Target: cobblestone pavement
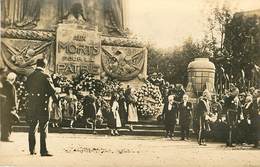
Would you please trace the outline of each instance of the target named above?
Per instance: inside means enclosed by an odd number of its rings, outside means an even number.
[[[208,146],[198,146],[195,141],[179,141],[178,138],[173,141],[159,137],[125,136],[120,136],[116,137],[101,135],[71,134],[58,134],[54,133],[48,135],[47,143],[49,151],[55,156],[51,157],[42,157],[38,154],[34,156],[29,155],[28,148],[27,137],[27,133],[13,133],[12,136],[13,143],[0,142],[0,166],[6,166],[43,167],[67,167],[71,166],[76,167],[86,166],[93,167],[99,166],[106,167],[152,167],[161,166],[165,167],[188,166],[192,167],[200,166],[205,167],[218,166],[243,167],[241,166],[260,167],[260,150],[255,150],[248,146],[230,148],[226,148],[223,143],[208,143]],[[39,135],[37,135],[37,150],[39,153]]]

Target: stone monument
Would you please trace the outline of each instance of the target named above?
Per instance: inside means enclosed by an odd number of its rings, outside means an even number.
[[[49,62],[48,70],[52,73],[60,73],[70,77],[82,71],[86,71],[93,74],[98,78],[112,77],[121,81],[125,84],[129,84],[139,86],[146,77],[147,69],[147,52],[143,44],[134,39],[129,38],[125,26],[125,0],[54,0],[18,0],[1,1],[2,10],[1,11],[1,49],[0,66],[5,66],[19,74],[28,75],[33,71],[33,67],[38,58],[47,58]]]

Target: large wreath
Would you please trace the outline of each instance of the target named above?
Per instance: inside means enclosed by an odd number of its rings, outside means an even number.
[[[154,85],[151,83],[147,81],[144,85],[143,84],[136,94],[137,96],[137,109],[139,113],[140,113],[142,118],[147,119],[153,117],[155,117],[161,113],[162,100],[162,96],[160,92],[159,87]]]

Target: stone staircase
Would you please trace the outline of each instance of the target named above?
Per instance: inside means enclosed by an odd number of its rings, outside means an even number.
[[[144,120],[142,120],[137,123],[133,124],[134,131],[130,131],[129,128],[129,124],[126,124],[125,127],[120,128],[119,131],[121,135],[128,135],[147,136],[164,136],[165,134],[164,125],[154,120],[148,120],[150,121]],[[49,127],[49,133],[66,133],[85,134],[92,134],[92,129],[90,128],[77,128],[61,127],[55,128]],[[20,123],[16,125],[13,126],[13,131],[16,132],[28,132],[29,128],[29,127],[25,120],[22,118]],[[96,129],[97,134],[100,134],[105,135],[110,133],[109,128],[107,128],[107,124],[105,123],[100,126],[100,127]],[[176,137],[180,137],[180,127],[176,125],[175,131],[175,135]]]

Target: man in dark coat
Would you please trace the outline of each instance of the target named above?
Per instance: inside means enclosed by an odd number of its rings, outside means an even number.
[[[0,93],[6,97],[4,109],[2,113],[1,114],[1,140],[9,142],[10,140],[9,138],[11,134],[11,130],[12,122],[11,112],[16,110],[17,108],[17,98],[15,86],[13,84],[16,78],[16,74],[11,72],[7,75],[7,79],[3,82],[3,87]]]
[[[229,130],[227,138],[227,143],[226,143],[228,147],[233,147],[232,143],[235,141],[236,142],[238,142],[238,131],[237,126],[240,119],[240,115],[242,111],[242,106],[238,98],[239,92],[238,88],[234,87],[233,87],[229,96],[225,99],[224,108],[225,111],[227,116],[227,122]]]
[[[255,98],[253,102],[252,110],[252,114],[251,112],[250,117],[252,126],[250,127],[252,127],[253,139],[254,148],[258,148],[259,147],[260,131],[260,89],[256,89],[258,90],[255,90]]]
[[[175,101],[174,103],[174,96],[172,95],[171,94],[168,98],[168,102],[164,104],[164,106],[162,114],[164,118],[164,121],[166,133],[165,137],[169,137],[168,136],[172,139],[175,127],[177,120],[178,105]]]
[[[186,95],[183,95],[183,102],[180,103],[179,108],[179,122],[181,129],[181,140],[189,139],[189,129],[192,118],[192,113],[193,107],[191,102],[188,102],[188,95],[184,94]]]
[[[95,134],[96,134],[96,118],[97,110],[96,101],[97,99],[94,93],[94,91],[90,91],[89,95],[86,96],[84,100],[84,107],[83,105],[84,111],[83,116],[86,121],[86,123],[91,124],[92,128],[92,133]]]
[[[44,72],[45,66],[46,68],[47,63],[45,59],[39,59],[36,63],[37,66],[34,72],[29,75],[26,84],[26,88],[28,92],[28,110],[27,119],[30,127],[29,132],[29,150],[31,155],[37,154],[35,152],[35,146],[36,142],[35,135],[37,128],[38,122],[39,124],[40,138],[40,152],[41,156],[51,156],[53,155],[49,154],[46,146],[46,141],[48,124],[50,116],[50,114],[48,110],[48,101],[50,96],[52,96],[53,100],[54,103],[58,103],[58,99],[55,95],[55,90],[50,76]]]
[[[179,103],[183,100],[183,96],[185,93],[185,91],[182,84],[176,84],[175,93],[175,101]]]
[[[196,116],[198,123],[199,127],[198,136],[198,144],[201,145],[206,146],[205,140],[206,134],[206,130],[208,129],[207,118],[206,118],[210,111],[210,106],[209,102],[210,94],[208,90],[205,90],[202,97],[200,97],[197,107],[196,112]]]

